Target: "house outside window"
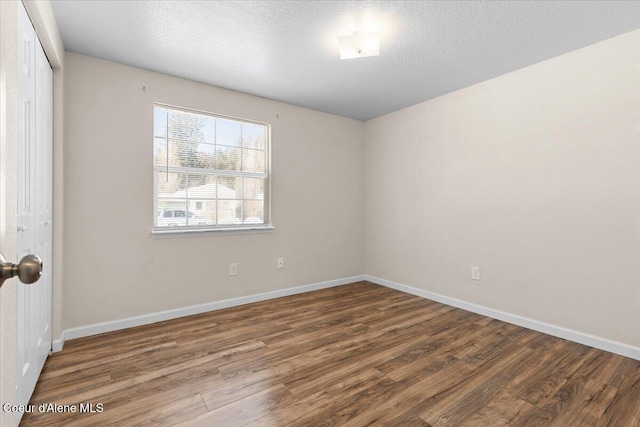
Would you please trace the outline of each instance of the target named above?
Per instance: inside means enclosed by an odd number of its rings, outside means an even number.
[[[270,128],[268,124],[158,104],[154,104],[153,152],[154,158],[154,231],[201,231],[258,229],[271,228],[270,207]]]

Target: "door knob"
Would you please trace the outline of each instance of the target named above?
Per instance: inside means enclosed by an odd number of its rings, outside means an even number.
[[[23,257],[17,265],[7,261],[1,253],[0,256],[0,287],[4,282],[4,281],[12,277],[17,276],[22,283],[31,284],[37,281],[42,276],[42,260],[36,255],[31,254]]]

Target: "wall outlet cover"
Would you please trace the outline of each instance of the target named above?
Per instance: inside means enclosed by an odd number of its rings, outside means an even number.
[[[471,276],[472,280],[476,280],[479,281],[481,280],[480,275],[480,267],[476,267],[475,266],[471,267]]]

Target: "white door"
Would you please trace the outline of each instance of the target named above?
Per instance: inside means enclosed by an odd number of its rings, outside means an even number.
[[[39,255],[43,262],[43,274],[39,281],[31,285],[17,284],[17,363],[16,396],[17,404],[27,404],[30,398],[51,346],[51,274],[52,164],[52,71],[24,7],[20,7],[20,21],[19,58],[20,62],[18,156],[17,261],[25,255],[32,253]]]

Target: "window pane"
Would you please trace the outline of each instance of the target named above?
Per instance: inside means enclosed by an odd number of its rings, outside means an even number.
[[[207,122],[205,116],[177,110],[169,110],[168,121],[168,137],[171,139],[175,139],[183,141],[200,142],[204,142],[204,128]]]
[[[216,124],[216,120],[214,117],[203,115],[198,115],[201,117],[202,123],[201,131],[202,135],[202,141],[211,144],[215,144]]]
[[[244,178],[243,195],[243,199],[264,199],[264,179],[254,178]]]
[[[243,149],[242,152],[243,157],[242,166],[242,170],[246,172],[264,173],[266,170],[266,155],[264,151],[255,150],[251,149]]]
[[[264,223],[264,205],[263,201],[251,201],[245,200],[244,205],[244,224],[260,224]]]
[[[160,137],[166,139],[167,135],[167,109],[160,107],[154,107],[154,137]]]
[[[217,209],[215,200],[197,200],[189,199],[189,209],[187,219],[188,225],[196,226],[211,225],[216,225],[216,211]]]
[[[214,146],[209,144],[201,143],[187,142],[179,140],[169,140],[169,153],[168,160],[170,166],[185,167],[208,169],[214,169]],[[161,164],[165,164],[167,160],[161,160]]]
[[[186,226],[186,199],[158,199],[158,214],[156,220],[156,226],[161,227]]]
[[[265,150],[266,146],[266,126],[257,124],[243,123],[242,126],[242,135],[243,147],[251,148],[256,149]]]
[[[233,120],[229,120],[218,118],[216,120],[216,144],[220,145],[231,146],[240,146],[242,141],[241,140],[241,123],[237,121]]]
[[[224,176],[218,176],[217,181],[218,182],[217,189],[217,199],[242,199],[242,178],[238,177]]]
[[[158,166],[165,165],[167,164],[167,139],[155,138],[154,141],[154,164]]]
[[[207,198],[212,199],[217,197],[216,184],[216,177],[212,175],[188,174],[188,197],[191,199],[203,199]]]
[[[218,224],[222,225],[241,224],[243,215],[242,212],[242,200],[218,200]]]
[[[235,171],[239,171],[241,167],[241,162],[240,157],[241,149],[234,147],[230,147],[216,146],[216,168],[219,170]]]
[[[186,198],[186,193],[185,189],[187,184],[187,176],[183,173],[174,173],[156,172],[156,181],[158,198]]]
[[[196,148],[196,161],[197,167],[211,170],[215,169],[215,145],[204,143],[199,143]]]

